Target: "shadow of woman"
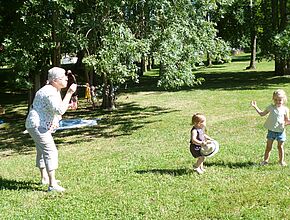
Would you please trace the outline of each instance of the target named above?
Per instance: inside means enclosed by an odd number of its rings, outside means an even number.
[[[4,179],[0,177],[0,190],[24,190],[39,191],[43,191],[45,190],[41,189],[40,185],[34,182],[28,181],[24,181],[10,180]]]

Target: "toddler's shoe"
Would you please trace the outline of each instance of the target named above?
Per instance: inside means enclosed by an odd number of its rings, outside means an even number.
[[[268,165],[268,162],[267,161],[263,161],[259,164],[262,166],[264,166]]]
[[[280,162],[280,165],[283,167],[287,166],[287,164],[284,160],[283,162]]]
[[[52,191],[59,192],[64,192],[65,190],[66,189],[58,185],[54,185],[56,186],[49,186],[48,188],[48,192],[54,192]]]

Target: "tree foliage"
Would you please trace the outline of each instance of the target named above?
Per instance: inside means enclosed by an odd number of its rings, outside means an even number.
[[[17,72],[15,82],[17,86],[22,88],[26,86],[30,88],[34,85],[36,91],[45,80],[45,76],[44,74],[51,65],[53,51],[58,45],[65,44],[66,39],[68,39],[67,35],[70,23],[67,15],[71,10],[68,2],[64,3],[64,1],[36,1],[30,0],[28,1],[23,1],[23,4],[14,9],[19,19],[14,19],[13,27],[5,39],[3,43],[5,47],[5,51],[3,55],[6,59],[6,64],[12,67],[15,72]],[[57,15],[57,19],[53,18]]]
[[[273,42],[276,49],[277,53],[283,55],[285,57],[289,58],[290,56],[290,25],[288,25],[286,29],[283,31],[274,36],[274,42]]]
[[[221,62],[228,61],[230,47],[244,46],[248,44],[249,34],[249,13],[248,0],[158,0],[109,0],[103,1],[75,0],[53,0],[47,1],[25,0],[18,0],[16,5],[0,2],[0,25],[7,24],[7,29],[1,31],[1,43],[5,45],[5,51],[0,53],[1,61],[11,66],[17,74],[15,82],[24,87],[39,87],[44,78],[48,68],[54,65],[60,65],[61,54],[81,54],[87,58],[80,58],[80,62],[84,61],[86,65],[93,69],[93,73],[102,79],[103,100],[114,99],[113,88],[124,83],[128,80],[138,81],[138,73],[142,73],[148,64],[153,62],[159,66],[160,78],[158,86],[168,89],[177,89],[202,83],[202,79],[196,78],[194,73],[197,66],[203,64],[205,60]],[[259,45],[263,55],[269,57],[281,54],[289,60],[289,30],[281,20],[283,10],[278,16],[279,25],[272,25],[275,17],[267,18],[268,14],[272,14],[274,6],[268,1],[258,0],[253,2],[255,27],[261,39]],[[103,108],[112,107],[114,103],[109,101],[104,104]],[[286,0],[277,0],[282,5]],[[4,10],[5,7],[12,11],[8,13]]]

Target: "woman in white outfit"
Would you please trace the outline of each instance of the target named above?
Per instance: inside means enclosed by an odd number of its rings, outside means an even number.
[[[58,151],[52,136],[52,134],[59,125],[59,121],[68,108],[69,102],[73,93],[76,91],[77,85],[73,84],[70,86],[64,98],[62,99],[60,92],[62,88],[66,88],[68,79],[63,68],[53,67],[48,72],[48,79],[47,84],[37,91],[28,115],[27,117],[25,126],[30,135],[33,139],[36,145],[37,154],[36,157],[36,165],[40,170],[42,184],[48,184],[48,192],[53,191],[62,192],[66,190],[59,185],[55,177],[55,171],[58,167]]]

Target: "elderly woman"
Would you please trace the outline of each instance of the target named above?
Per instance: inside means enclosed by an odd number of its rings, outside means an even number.
[[[64,98],[62,99],[60,92],[62,88],[66,88],[68,79],[63,68],[53,67],[48,72],[48,83],[40,89],[37,92],[33,101],[31,108],[27,117],[25,126],[30,135],[33,139],[36,145],[37,154],[36,157],[36,165],[40,170],[42,184],[48,184],[48,192],[52,191],[61,192],[65,191],[65,189],[59,185],[55,177],[55,171],[58,167],[58,152],[52,134],[59,125],[59,121],[68,108],[69,102],[73,93],[76,91],[77,85],[73,84],[70,86]]]

